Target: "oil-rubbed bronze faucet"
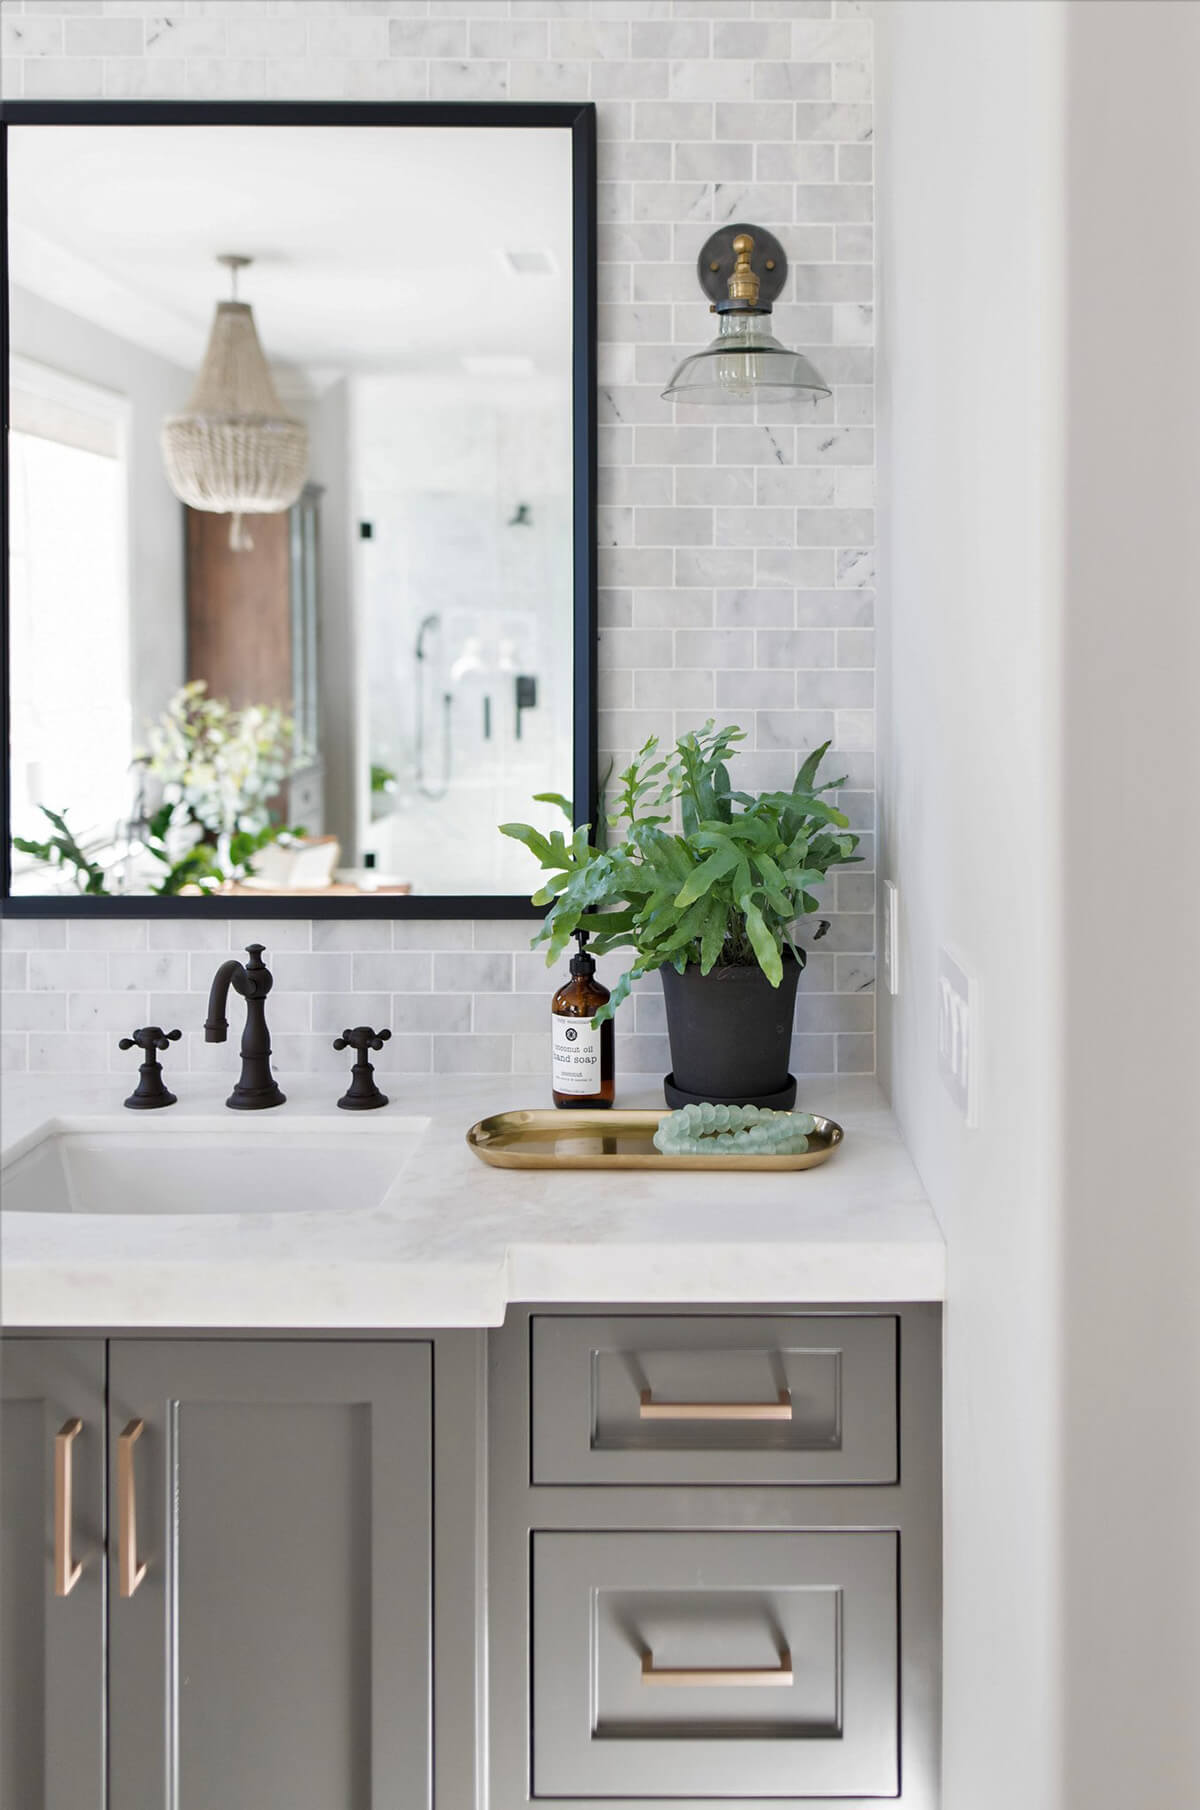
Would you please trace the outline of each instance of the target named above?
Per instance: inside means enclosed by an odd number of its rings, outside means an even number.
[[[213,980],[204,1030],[206,1042],[225,1042],[228,1032],[226,1009],[230,984],[246,1001],[246,1018],[240,1049],[242,1065],[239,1081],[226,1102],[228,1107],[238,1109],[260,1109],[282,1105],[286,1098],[273,1077],[270,1064],[271,1047],[265,1014],[265,1000],[273,985],[273,977],[262,959],[264,945],[252,944],[245,949],[250,961],[243,963],[234,958],[222,964]]]

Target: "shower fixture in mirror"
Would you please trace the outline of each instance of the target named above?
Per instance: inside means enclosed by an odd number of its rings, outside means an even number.
[[[4,810],[5,912],[11,915],[519,916],[529,914],[524,850],[497,832],[539,793],[564,795],[585,822],[595,799],[595,120],[591,105],[223,105],[4,102],[7,241],[3,362],[8,400],[3,569],[9,752]]]

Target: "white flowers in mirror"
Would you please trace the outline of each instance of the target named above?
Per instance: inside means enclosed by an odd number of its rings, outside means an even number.
[[[305,752],[298,742],[292,720],[281,708],[258,704],[238,708],[208,695],[204,681],[193,681],[179,688],[161,717],[148,729],[146,749],[139,756],[149,773],[162,782],[162,804],[174,806],[170,831],[184,847],[216,839],[216,866],[227,876],[245,864],[253,850],[282,832],[270,809],[287,777],[305,763]]]

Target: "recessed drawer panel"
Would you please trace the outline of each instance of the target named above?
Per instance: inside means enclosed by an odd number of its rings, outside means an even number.
[[[535,1484],[887,1484],[897,1480],[896,1320],[893,1316],[536,1316],[532,1323],[532,1479]]]
[[[898,1792],[897,1539],[895,1532],[669,1532],[538,1532],[533,1535],[533,1793],[535,1797],[652,1798],[894,1796]]]

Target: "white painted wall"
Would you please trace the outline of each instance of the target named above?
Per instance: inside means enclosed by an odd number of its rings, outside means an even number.
[[[901,888],[901,993],[889,1008],[881,995],[880,1070],[948,1238],[951,1294],[946,1323],[945,1802],[950,1810],[1049,1810],[1055,1805],[1056,1313],[1058,1279],[1054,1177],[1057,886],[1056,501],[1060,488],[1061,374],[1055,312],[1062,190],[1050,103],[1062,68],[1059,7],[1009,0],[905,0],[880,11],[881,568],[890,596],[881,613],[881,870]],[[948,944],[983,984],[983,1124],[968,1133],[937,1076],[935,964]]]
[[[130,404],[129,476],[130,480],[129,557],[132,701],[135,740],[140,738],[147,721],[158,715],[185,675],[184,610],[184,538],[182,512],[166,481],[159,441],[161,419],[182,407],[191,388],[192,374],[151,352],[15,285],[11,292],[10,334],[12,350],[50,367],[125,396]]]
[[[881,562],[888,594],[881,612],[881,868],[902,890],[901,996],[880,1002],[880,1069],[948,1237],[945,1810],[1171,1810],[1200,1801],[1200,1566],[1195,1535],[1200,1483],[1200,1191],[1189,1129],[1199,1100],[1196,967],[1184,933],[1200,882],[1194,831],[1200,783],[1197,485],[1200,355],[1180,308],[1200,277],[1195,185],[1200,166],[1200,8],[1172,4],[1059,5],[1056,0],[904,0],[880,7]],[[966,1132],[936,1076],[937,947],[949,943],[983,983],[982,1125]]]
[[[1065,1810],[1176,1810],[1200,1804],[1200,1170],[1195,1139],[1200,1103],[1200,985],[1194,924],[1200,889],[1200,253],[1200,7],[1168,0],[1123,0],[1118,4],[1068,7],[1066,120],[1068,294],[1064,778],[1067,1067],[1064,1094],[1067,1159],[1063,1222],[1063,1585],[1065,1601]]]

